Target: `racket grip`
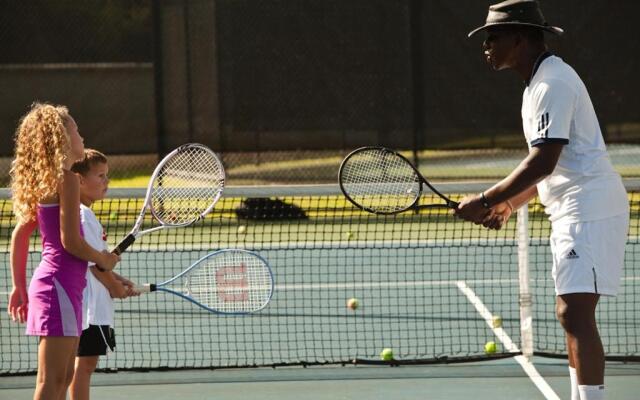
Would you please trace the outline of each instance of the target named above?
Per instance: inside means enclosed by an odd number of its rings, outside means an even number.
[[[145,285],[135,286],[133,289],[138,292],[141,293],[149,293],[155,291],[156,291],[156,285],[154,284],[143,284]]]
[[[136,238],[133,234],[129,234],[120,242],[112,252],[113,253],[119,255],[121,255],[129,246],[135,242]]]

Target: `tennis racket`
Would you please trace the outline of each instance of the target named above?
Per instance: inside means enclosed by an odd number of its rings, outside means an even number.
[[[221,314],[247,314],[261,310],[268,304],[273,294],[274,284],[272,272],[268,264],[264,258],[254,253],[245,250],[235,249],[227,249],[213,252],[203,257],[181,273],[165,282],[157,284],[147,284],[135,287],[138,292],[145,293],[159,291],[166,292],[180,297],[210,312]]]
[[[225,172],[222,164],[216,155],[206,146],[199,144],[185,144],[174,150],[162,159],[153,172],[148,186],[144,204],[132,230],[117,246],[113,251],[116,254],[121,254],[141,236],[161,229],[182,227],[190,225],[201,219],[211,211],[223,192],[225,181]],[[144,230],[140,230],[143,224],[148,209],[159,225]]]
[[[385,215],[400,213],[411,209],[415,210],[425,208],[457,208],[458,203],[449,199],[432,186],[420,173],[407,158],[393,150],[382,147],[363,147],[353,151],[342,161],[339,172],[339,185],[346,198],[357,207],[368,212]],[[418,205],[425,186],[432,192],[442,199],[444,203]]]

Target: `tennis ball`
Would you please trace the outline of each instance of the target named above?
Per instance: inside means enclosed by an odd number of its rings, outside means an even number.
[[[380,354],[380,356],[381,360],[385,361],[389,361],[393,360],[393,351],[389,348],[384,348]]]
[[[356,310],[359,306],[359,300],[356,298],[350,298],[347,303],[347,307],[352,310]]]
[[[237,230],[238,234],[245,234],[247,229],[248,228],[244,225],[240,225]]]
[[[484,349],[486,354],[488,354],[488,355],[496,353],[497,349],[497,346],[495,342],[494,341],[490,341],[486,343]]]
[[[348,230],[345,234],[346,239],[349,240],[353,239],[355,236],[353,232],[349,231]]]
[[[493,315],[492,320],[492,327],[494,328],[498,328],[502,327],[502,318],[498,315]]]
[[[114,211],[110,213],[109,218],[111,220],[116,220],[118,217],[118,213],[115,211]]]

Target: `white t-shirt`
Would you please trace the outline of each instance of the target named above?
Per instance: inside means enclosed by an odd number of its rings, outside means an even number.
[[[615,216],[629,212],[628,198],[620,176],[614,169],[609,158],[595,112],[586,87],[575,71],[560,58],[546,53],[540,57],[534,69],[533,77],[523,92],[522,113],[523,128],[529,148],[546,143],[560,143],[564,146],[554,171],[537,185],[538,193],[550,220],[570,223],[591,221]]]
[[[87,285],[83,293],[83,317],[82,330],[87,329],[90,325],[108,325],[113,326],[114,322],[114,303],[107,288],[94,276],[89,268],[87,271]],[[81,203],[81,220],[85,241],[95,249],[100,251],[108,249],[102,226],[91,209]]]

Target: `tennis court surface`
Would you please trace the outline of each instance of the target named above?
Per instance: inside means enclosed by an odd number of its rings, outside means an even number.
[[[233,247],[257,251],[272,264],[276,285],[272,302],[257,314],[242,317],[212,315],[174,296],[156,293],[117,302],[117,351],[101,361],[100,369],[118,374],[97,374],[95,398],[119,398],[114,394],[126,391],[128,400],[137,396],[203,398],[217,392],[227,399],[244,392],[243,398],[285,398],[288,392],[309,394],[309,398],[463,398],[493,393],[495,398],[552,398],[545,387],[564,398],[568,385],[563,336],[554,314],[553,283],[550,276],[549,226],[540,204],[532,204],[500,232],[492,232],[454,219],[446,210],[430,210],[387,217],[367,215],[347,203],[334,185],[230,188],[212,214],[193,228],[165,231],[142,238],[123,257],[119,272],[140,284],[169,279],[212,250]],[[627,182],[633,207],[621,296],[600,301],[598,318],[609,362],[610,398],[632,398],[637,391],[640,354],[640,251],[638,237],[640,197],[634,182]],[[36,368],[36,340],[23,335],[24,327],[9,323],[5,312],[0,318],[0,388],[0,399],[13,393],[21,399],[33,384],[33,375]],[[95,206],[97,216],[105,225],[111,245],[116,243],[132,225],[143,201],[143,191],[113,190],[109,198]],[[10,205],[4,194],[0,241],[2,262],[8,266],[8,242],[11,230]],[[438,185],[455,199],[467,192],[478,192],[485,184]],[[9,268],[0,270],[0,308],[5,309],[10,283]],[[37,265],[39,240],[33,240],[29,273]],[[490,340],[499,344],[496,354],[485,355],[484,346]],[[381,361],[379,355],[383,348],[393,349],[393,361]],[[530,305],[532,324],[522,323],[521,312]],[[360,307],[354,311],[345,306],[350,297],[359,299]],[[494,325],[493,316],[501,316],[502,326]],[[511,397],[502,396],[504,388],[514,392]],[[531,364],[522,353],[535,355]],[[145,375],[137,371],[164,371]]]

